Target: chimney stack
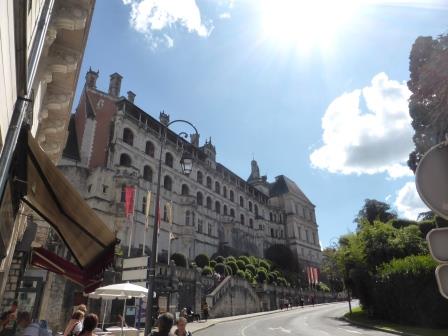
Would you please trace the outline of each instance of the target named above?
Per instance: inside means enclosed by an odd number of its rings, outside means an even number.
[[[197,133],[194,134],[190,134],[190,141],[193,146],[198,147],[199,147],[199,134],[195,134]]]
[[[121,81],[123,77],[120,74],[116,73],[112,73],[114,74],[110,75],[109,94],[110,95],[114,97],[120,97]]]
[[[128,91],[127,94],[127,100],[132,103],[134,103],[134,102],[136,95],[136,94],[131,91]]]
[[[163,110],[161,113],[160,111],[159,119],[160,123],[164,125],[164,126],[168,126],[169,122],[170,122],[170,118],[168,114],[166,114]]]
[[[85,77],[86,81],[86,86],[90,88],[96,88],[96,82],[99,75],[99,70],[96,72],[91,69],[91,67],[89,67],[89,71],[87,72]]]

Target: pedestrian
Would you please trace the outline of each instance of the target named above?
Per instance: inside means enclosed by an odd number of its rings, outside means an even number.
[[[205,301],[203,304],[202,308],[203,314],[203,316],[206,322],[208,320],[209,312],[209,310],[207,302]]]
[[[311,303],[313,306],[314,308],[315,303],[315,299],[314,294],[311,298]]]
[[[17,326],[17,313],[18,305],[17,301],[14,301],[8,311],[3,313],[0,318],[0,336],[12,336],[15,334]]]
[[[157,322],[157,329],[159,330],[151,332],[150,336],[172,336],[171,330],[173,326],[174,322],[174,318],[172,314],[168,313],[164,313],[159,316]]]
[[[303,309],[304,305],[304,301],[303,297],[300,297],[300,302],[299,300],[300,303],[300,305]]]
[[[120,327],[122,328],[127,327],[127,324],[125,320],[121,314],[118,314],[117,317],[117,321]]]
[[[21,331],[16,335],[23,336],[48,336],[48,334],[47,330],[42,328],[38,323],[33,323],[31,317],[30,313],[25,311],[23,312],[19,312],[17,318],[17,326]]]
[[[177,328],[175,332],[175,335],[180,336],[192,336],[192,333],[186,329],[187,323],[187,319],[183,317],[180,317],[177,322]]]
[[[85,304],[81,304],[77,307],[77,311],[78,310],[84,313],[84,316],[87,315],[87,308]],[[82,331],[83,327],[83,319],[81,321],[80,328]]]
[[[63,334],[63,336],[77,336],[82,330],[82,322],[84,318],[84,314],[85,313],[80,310],[76,310],[72,315],[70,320],[67,325]]]
[[[92,314],[87,314],[84,318],[83,324],[83,328],[79,336],[96,336],[95,332],[93,331],[97,328],[98,322],[98,317],[96,314],[90,313]]]

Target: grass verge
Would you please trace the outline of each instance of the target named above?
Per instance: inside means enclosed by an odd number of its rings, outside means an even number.
[[[425,328],[403,325],[392,323],[386,321],[376,320],[368,318],[367,314],[363,311],[361,307],[357,307],[352,309],[352,316],[348,313],[344,316],[349,320],[355,322],[373,327],[396,332],[401,332],[418,336],[444,336],[448,335],[448,329],[433,329]]]

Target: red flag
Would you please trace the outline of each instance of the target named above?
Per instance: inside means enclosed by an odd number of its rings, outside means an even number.
[[[125,213],[126,217],[133,214],[134,212],[134,207],[135,191],[135,187],[131,186],[126,186],[125,189]]]
[[[306,269],[308,280],[309,286],[311,283],[311,271],[309,266],[307,266]]]
[[[314,267],[310,267],[310,271],[311,283],[313,285],[315,284],[314,271]]]
[[[318,268],[313,268],[314,276],[314,281],[316,282],[313,282],[317,285],[319,282]]]

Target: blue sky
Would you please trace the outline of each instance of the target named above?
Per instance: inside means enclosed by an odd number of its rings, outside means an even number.
[[[267,174],[269,181],[281,173],[293,178],[315,205],[321,243],[326,246],[340,235],[354,229],[353,219],[367,197],[386,200],[403,216],[412,217],[424,208],[415,191],[413,178],[405,168],[407,155],[412,148],[412,131],[407,110],[408,57],[413,41],[420,35],[437,35],[448,31],[448,7],[441,1],[411,1],[365,0],[317,1],[285,0],[97,0],[77,93],[77,98],[83,84],[83,77],[89,66],[100,71],[98,87],[107,91],[109,75],[116,71],[123,76],[122,95],[131,90],[136,93],[136,104],[155,117],[163,109],[173,118],[186,118],[196,125],[203,141],[210,136],[217,149],[217,159],[245,179],[249,176],[252,154],[257,159],[262,174]]]

